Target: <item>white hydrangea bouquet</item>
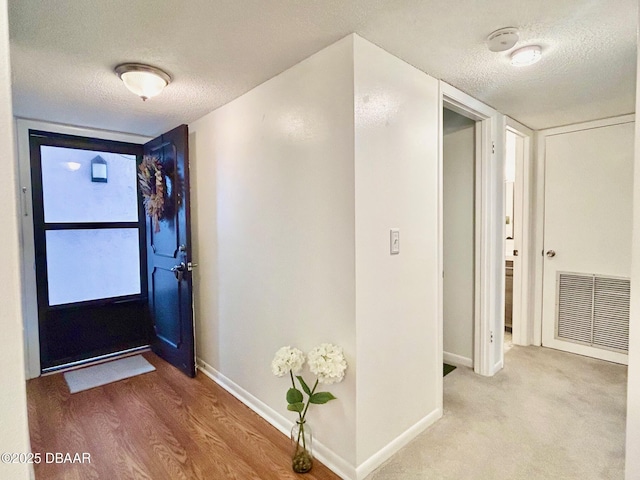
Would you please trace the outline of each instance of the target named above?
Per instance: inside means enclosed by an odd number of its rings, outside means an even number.
[[[329,392],[316,392],[319,383],[326,384],[340,383],[344,377],[347,365],[342,348],[332,344],[324,343],[312,349],[306,357],[302,351],[294,347],[284,346],[277,351],[271,365],[273,374],[279,377],[289,374],[291,381],[292,387],[288,389],[286,396],[288,411],[298,412],[298,419],[292,430],[291,437],[293,448],[293,470],[298,473],[308,472],[312,467],[311,429],[305,424],[307,412],[310,404],[323,404],[337,398]],[[297,388],[293,375],[300,373],[306,360],[309,369],[317,378],[311,390],[301,375],[296,375],[302,391]],[[305,402],[303,392],[308,396]]]

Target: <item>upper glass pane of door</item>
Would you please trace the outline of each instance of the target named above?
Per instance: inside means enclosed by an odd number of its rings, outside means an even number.
[[[46,223],[128,222],[138,222],[138,210],[136,176],[136,155],[129,155],[50,146],[41,146],[41,159],[43,190],[44,216]]]

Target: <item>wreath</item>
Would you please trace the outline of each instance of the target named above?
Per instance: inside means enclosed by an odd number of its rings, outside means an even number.
[[[143,198],[143,203],[146,213],[153,221],[155,234],[160,231],[160,224],[159,222],[163,215],[165,203],[165,183],[162,169],[162,165],[156,157],[145,155],[139,166],[138,179],[140,188]]]

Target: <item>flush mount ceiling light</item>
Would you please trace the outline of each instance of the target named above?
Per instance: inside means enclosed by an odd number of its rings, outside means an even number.
[[[518,31],[515,27],[507,27],[506,28],[502,28],[491,33],[487,38],[487,44],[491,52],[502,52],[511,49],[517,42],[519,38]]]
[[[541,47],[537,45],[531,45],[519,49],[515,51],[511,54],[511,64],[515,66],[526,66],[531,65],[535,63],[541,59]]]
[[[115,72],[129,90],[135,94],[141,97],[143,101],[159,94],[171,82],[171,77],[163,71],[157,68],[143,64],[129,63],[125,63],[115,67]]]

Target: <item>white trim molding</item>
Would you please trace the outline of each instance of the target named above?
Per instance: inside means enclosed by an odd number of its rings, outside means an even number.
[[[268,422],[286,436],[289,437],[293,422],[283,416],[210,365],[198,357],[196,361],[198,370],[208,377]],[[348,480],[360,480],[354,467],[348,462],[314,438],[314,456],[327,467],[342,478]]]
[[[438,290],[437,301],[437,330],[438,339],[436,353],[438,363],[444,355],[444,257],[444,220],[443,216],[444,206],[444,167],[443,162],[444,158],[443,147],[444,140],[443,113],[444,106],[443,99],[443,82],[439,82],[438,109],[439,138],[438,139],[438,177],[437,181],[438,189],[438,219],[437,223],[438,233],[438,258],[437,262],[438,270],[438,281],[437,286]],[[443,375],[438,375],[438,379],[436,384],[437,408],[443,411]]]
[[[476,373],[489,377],[495,373],[495,365],[502,363],[503,355],[504,313],[504,178],[504,161],[505,117],[495,110],[452,86],[440,81],[441,102],[443,106],[476,121],[476,134],[475,255],[475,288],[473,368]],[[440,234],[439,259],[443,258],[442,223],[443,210],[442,183],[440,180],[439,204],[439,224]],[[443,344],[443,307],[439,304],[439,322],[440,348]],[[439,171],[442,176],[443,153],[440,145]],[[443,297],[443,283],[441,278],[438,285],[440,302]],[[442,271],[442,259],[439,264]]]
[[[357,476],[357,480],[362,480],[421,433],[442,417],[443,413],[442,409],[437,408],[424,417],[381,449],[359,465],[356,470]]]
[[[462,366],[466,367],[473,368],[473,360],[470,358],[447,352],[443,352],[443,358],[444,362],[457,366]]]
[[[356,468],[314,438],[314,456],[337,475],[346,480],[362,480],[421,433],[442,417],[444,411],[440,408],[436,408],[362,463]],[[197,362],[197,369],[208,377],[268,422],[286,436],[289,437],[293,422],[283,416],[198,357]]]
[[[532,180],[534,176],[532,168],[534,164],[534,132],[524,125],[509,117],[506,117],[506,129],[520,138],[523,142],[523,159],[516,159],[516,198],[514,205],[516,218],[520,218],[519,224],[520,228],[516,234],[516,248],[520,251],[518,268],[514,268],[514,297],[513,306],[514,310],[513,343],[519,345],[530,345],[534,343],[533,328],[533,302],[535,285],[530,279],[535,266],[536,255],[532,247],[534,243],[534,228],[532,210],[534,205]],[[518,264],[514,263],[514,267]]]
[[[505,360],[501,359],[495,363],[492,368],[492,375],[494,375],[504,368],[504,361]]]
[[[442,96],[447,104],[447,108],[452,110],[466,117],[479,121],[489,118],[497,114],[497,111],[460,90],[440,80]]]

